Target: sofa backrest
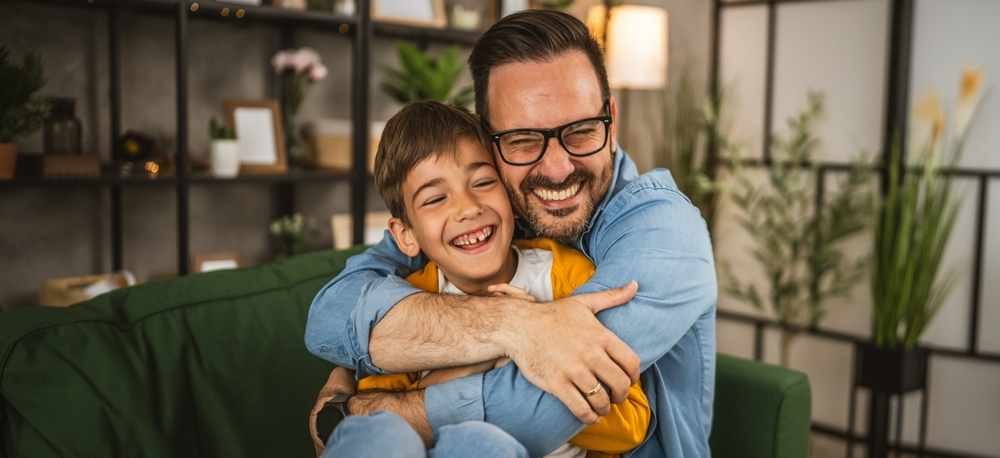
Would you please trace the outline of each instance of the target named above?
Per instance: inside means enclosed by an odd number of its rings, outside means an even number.
[[[41,307],[0,313],[0,454],[6,457],[68,456],[191,457],[314,456],[307,423],[312,403],[333,366],[307,352],[304,345],[304,327],[309,306],[316,293],[343,268],[347,258],[360,250],[328,251],[295,257],[284,261],[233,271],[219,271],[148,283],[107,294],[67,308]]]

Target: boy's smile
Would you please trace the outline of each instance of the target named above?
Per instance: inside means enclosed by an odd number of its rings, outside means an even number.
[[[510,281],[516,270],[516,261],[510,245],[513,234],[513,215],[507,195],[494,166],[492,155],[479,143],[466,139],[460,139],[457,154],[444,153],[421,161],[405,175],[402,188],[406,214],[410,222],[409,227],[397,218],[390,219],[390,229],[402,251],[411,257],[422,251],[435,262],[450,282],[466,293],[483,293],[488,285]]]

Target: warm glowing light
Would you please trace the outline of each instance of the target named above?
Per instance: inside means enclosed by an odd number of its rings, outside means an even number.
[[[237,19],[238,18],[240,18],[244,17],[245,13],[244,9],[239,9],[236,14]]]
[[[193,12],[195,12],[197,11],[199,7],[198,3],[194,3],[190,6],[190,10]]]
[[[150,161],[145,164],[145,170],[149,171],[149,172],[154,174],[158,173],[159,169],[159,165],[155,163]]]
[[[349,28],[348,24],[341,24],[339,27],[339,32],[343,34],[348,32]]]
[[[666,83],[668,44],[668,15],[664,9],[656,7],[629,5],[613,6],[607,26],[607,36],[604,44],[609,82],[612,88],[645,89],[661,89]],[[606,13],[603,5],[591,7],[588,13],[588,25],[594,35],[600,38]]]
[[[221,15],[224,17],[228,16],[230,10],[228,9],[230,8],[223,8],[221,12]]]

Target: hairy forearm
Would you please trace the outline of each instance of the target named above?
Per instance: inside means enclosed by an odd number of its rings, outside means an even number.
[[[511,329],[517,329],[511,323],[521,316],[526,301],[507,297],[482,297],[421,293],[406,297],[388,312],[372,330],[369,347],[372,363],[381,369],[392,372],[410,372],[473,364],[494,360],[507,355],[512,335]]]
[[[408,422],[424,442],[425,446],[429,448],[432,443],[433,433],[425,411],[423,389],[405,392],[370,391],[358,393],[349,400],[347,408],[352,415],[367,415],[379,411],[389,411],[395,413]]]

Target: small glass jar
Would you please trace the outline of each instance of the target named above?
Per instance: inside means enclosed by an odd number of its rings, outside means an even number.
[[[75,115],[75,100],[71,98],[51,98],[52,108],[49,118],[44,123],[44,146],[46,154],[73,155],[82,154],[82,133],[81,122]]]

